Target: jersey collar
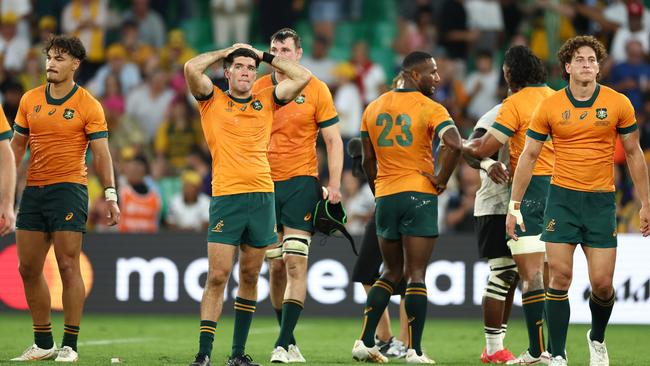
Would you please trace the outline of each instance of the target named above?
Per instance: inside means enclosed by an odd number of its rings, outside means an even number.
[[[594,92],[591,97],[591,98],[585,101],[579,101],[575,99],[571,93],[570,89],[568,85],[565,88],[565,92],[567,97],[574,107],[579,108],[591,108],[593,104],[597,98],[599,94],[600,88],[600,86],[597,82]]]
[[[392,90],[395,92],[414,92],[418,91],[417,89],[413,88],[396,88]]]
[[[64,103],[73,96],[78,89],[79,88],[78,84],[75,83],[72,89],[67,95],[60,99],[56,99],[50,95],[50,83],[48,83],[45,90],[46,98],[47,103],[51,105],[61,105]]]
[[[229,90],[227,90],[226,93],[232,100],[238,103],[242,103],[241,104],[250,102],[252,99],[252,95],[246,98],[239,98],[232,96]]]

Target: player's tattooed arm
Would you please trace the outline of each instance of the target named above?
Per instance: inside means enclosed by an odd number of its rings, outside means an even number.
[[[377,174],[377,159],[371,142],[368,137],[362,137],[361,139],[363,148],[362,155],[362,165],[369,185],[374,195],[375,192],[375,182]]]

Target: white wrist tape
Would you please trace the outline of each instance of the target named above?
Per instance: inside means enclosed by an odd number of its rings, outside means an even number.
[[[498,162],[494,160],[489,158],[484,158],[480,163],[480,168],[485,171],[487,172],[492,165]]]
[[[523,224],[523,217],[520,210],[520,206],[521,202],[517,201],[510,200],[509,202],[508,209],[508,213],[512,215],[516,218],[516,223],[519,225]]]
[[[105,188],[104,195],[105,193],[105,200],[108,201],[112,201],[117,202],[118,198],[116,189],[112,187],[107,187],[109,188]]]

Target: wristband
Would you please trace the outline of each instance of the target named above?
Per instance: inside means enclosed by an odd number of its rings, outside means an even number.
[[[263,54],[262,61],[263,61],[269,64],[272,64],[272,62],[275,57],[275,56],[267,52],[263,52]]]
[[[509,202],[508,209],[508,213],[512,215],[516,218],[516,223],[520,226],[523,222],[523,217],[521,213],[520,208],[521,202],[517,201],[510,200]]]
[[[498,162],[494,160],[489,158],[484,158],[480,163],[480,168],[485,171],[487,172],[491,166],[495,163],[497,163]]]
[[[109,188],[105,188],[104,195],[105,193],[105,200],[108,201],[112,201],[117,202],[118,198],[116,190],[114,187],[107,187]]]

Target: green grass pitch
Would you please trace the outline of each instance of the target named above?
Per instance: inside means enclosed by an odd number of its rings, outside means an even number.
[[[189,365],[198,348],[198,331],[199,321],[197,316],[153,315],[86,315],[82,320],[79,344],[80,358],[79,365],[110,365],[111,358],[122,358],[124,366],[139,365]],[[308,361],[307,365],[321,366],[330,365],[360,365],[351,359],[350,353],[353,342],[359,335],[361,324],[360,319],[340,318],[314,318],[304,317],[299,323],[296,334],[300,348]],[[423,343],[426,352],[437,361],[437,365],[482,365],[478,359],[484,344],[482,324],[479,320],[444,320],[431,318],[427,321]],[[607,339],[611,365],[650,365],[650,326],[613,325],[608,328]],[[31,322],[27,313],[2,313],[0,317],[0,365],[17,364],[7,360],[20,354],[32,341]],[[278,329],[275,319],[260,316],[254,319],[247,347],[247,351],[255,361],[267,365]],[[588,351],[585,338],[588,325],[571,325],[567,347],[570,365],[588,365]],[[212,365],[224,365],[230,350],[232,331],[232,318],[224,317],[218,324],[213,353]],[[505,344],[517,355],[527,344],[523,321],[512,321]],[[57,313],[52,321],[56,343],[62,340],[63,317]],[[404,360],[391,360],[390,364],[404,364]],[[55,365],[52,360],[37,363]],[[399,330],[394,322],[393,331]]]

